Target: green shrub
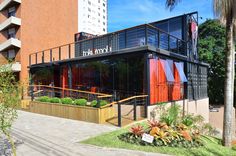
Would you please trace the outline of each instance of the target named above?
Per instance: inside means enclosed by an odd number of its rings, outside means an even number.
[[[50,102],[50,98],[46,96],[41,96],[43,97],[39,97],[38,101],[43,102]]]
[[[109,103],[105,100],[101,100],[100,102],[100,106],[104,106],[108,104]],[[92,107],[96,107],[98,102],[97,100],[93,100],[91,103],[91,105]]]
[[[60,103],[60,99],[56,97],[52,98],[50,100],[51,103]]]
[[[104,106],[108,104],[108,102],[104,100],[101,100],[100,102],[100,106]]]
[[[85,99],[76,99],[74,102],[74,104],[82,106],[85,106],[87,104],[87,100]]]
[[[72,104],[73,102],[74,101],[70,98],[62,98],[61,101],[62,104]]]
[[[96,107],[97,103],[97,100],[93,100],[91,103],[92,108],[93,107]]]

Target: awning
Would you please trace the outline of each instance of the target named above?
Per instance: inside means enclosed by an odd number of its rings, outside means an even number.
[[[163,68],[168,82],[174,82],[175,80],[174,79],[173,72],[171,70],[169,63],[165,60],[160,59],[162,67]]]
[[[174,63],[176,68],[177,68],[180,78],[181,82],[187,82],[187,79],[185,74],[184,71],[183,63],[178,62],[180,63],[176,62]]]

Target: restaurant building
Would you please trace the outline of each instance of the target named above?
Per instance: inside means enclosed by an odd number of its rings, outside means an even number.
[[[191,13],[155,22],[134,27],[100,36],[95,36],[84,33],[75,34],[75,42],[39,52],[34,53],[29,56],[29,68],[32,79],[31,84],[53,85],[58,87],[102,93],[112,94],[118,100],[137,95],[149,95],[146,104],[145,102],[146,114],[148,117],[150,113],[155,106],[160,103],[177,101],[183,104],[185,108],[188,112],[197,113],[203,115],[208,121],[208,107],[207,82],[207,71],[208,65],[199,61],[197,44],[198,38],[198,12]]]

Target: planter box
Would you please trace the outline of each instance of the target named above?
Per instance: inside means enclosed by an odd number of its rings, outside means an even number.
[[[21,100],[20,107],[20,109],[24,110],[28,110],[29,109],[30,101],[32,100]]]
[[[98,108],[82,106],[67,105],[61,104],[46,103],[34,101],[31,101],[29,111],[33,113],[43,114],[45,115],[54,116],[58,117],[84,121],[96,123],[105,123],[106,121],[107,120],[114,117],[115,115],[115,110],[113,106],[111,106],[103,108]]]

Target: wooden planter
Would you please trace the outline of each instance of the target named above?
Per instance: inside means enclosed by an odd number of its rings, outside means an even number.
[[[104,123],[109,119],[114,117],[115,115],[115,110],[113,106],[111,106],[103,108],[98,108],[82,106],[67,105],[61,104],[47,103],[35,101],[31,101],[29,111],[33,113],[43,114],[45,115],[54,116],[58,117],[71,119],[84,121],[96,123],[100,123],[98,124]]]

